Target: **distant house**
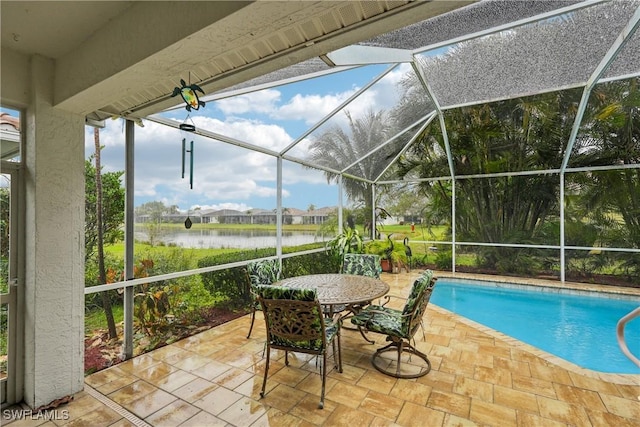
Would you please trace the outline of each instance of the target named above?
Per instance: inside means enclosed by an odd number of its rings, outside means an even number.
[[[276,210],[254,209],[246,212],[248,216],[249,215],[251,224],[277,224],[277,215],[275,211]]]
[[[332,215],[337,215],[337,207],[325,207],[323,208],[313,209],[302,214],[303,224],[307,224],[316,225],[322,224]]]
[[[249,215],[245,212],[229,209],[224,209],[222,210],[218,210],[206,211],[201,213],[203,223],[237,224],[251,224],[251,219]]]
[[[308,212],[306,211],[294,208],[285,208],[283,211],[283,224],[303,224],[303,216]]]
[[[200,210],[188,213],[172,214],[163,215],[163,222],[183,222],[188,215],[194,223],[227,224],[258,224],[275,225],[277,222],[277,214],[275,210],[259,209],[254,209],[244,212],[230,209],[216,210]],[[330,215],[337,213],[337,207],[327,207],[306,211],[294,208],[283,208],[283,224],[287,225],[296,224],[310,224],[315,225],[324,223],[328,219]],[[149,222],[152,216],[146,215],[137,215],[135,220],[139,223]]]

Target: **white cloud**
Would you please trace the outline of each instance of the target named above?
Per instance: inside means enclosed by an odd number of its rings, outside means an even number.
[[[225,203],[247,204],[241,201],[253,198],[265,199],[264,206],[276,206],[276,161],[275,157],[173,129],[151,122],[145,122],[145,127],[135,129],[135,197],[161,201],[167,205],[187,206],[193,203],[188,200],[201,200],[200,205],[218,205]],[[197,125],[236,139],[259,143],[266,148],[274,150],[288,144],[292,140],[281,127],[246,121],[237,121],[230,123],[203,117],[193,117]],[[100,133],[100,143],[105,147],[102,152],[103,170],[124,171],[124,134],[117,123],[112,123]],[[182,138],[187,138],[187,150],[190,140],[194,141],[194,177],[193,190],[189,185],[189,153],[185,158],[185,179],[182,178]],[[93,132],[89,131],[86,137],[86,153],[93,153]],[[284,198],[290,195],[287,191],[283,191]]]
[[[273,112],[270,117],[281,120],[303,120],[308,125],[312,125],[318,122],[336,108],[356,91],[354,90],[337,94],[317,95],[304,95],[298,94],[292,97],[290,101]]]
[[[263,113],[267,113],[275,109],[277,104],[280,100],[281,95],[280,91],[273,89],[265,89],[265,90],[216,101],[216,105],[224,114],[229,115],[245,114],[253,112]]]
[[[168,205],[177,205],[183,209],[187,206],[201,206],[246,210],[252,207],[273,208],[276,203],[276,158],[271,156],[154,123],[146,120],[144,128],[135,127],[135,200],[159,200]],[[191,119],[197,127],[279,153],[295,139],[288,132],[293,122],[303,123],[309,126],[319,121],[356,92],[359,88],[355,86],[342,92],[318,94],[298,94],[286,100],[282,99],[282,90],[269,89],[216,102],[216,106],[226,115],[226,119],[206,117],[207,110],[198,111]],[[285,161],[283,175],[283,197],[300,199],[300,184],[313,184],[313,191],[301,196],[310,200],[302,208],[311,203],[326,182],[325,174]],[[356,101],[347,107],[354,118],[373,107],[377,110],[391,106],[397,98],[396,85],[402,73],[395,71],[359,97]],[[102,153],[102,163],[105,171],[123,171],[125,156],[124,120],[107,121],[107,128],[100,130],[100,142],[105,148]],[[182,178],[182,138],[194,141],[194,178],[193,189],[189,189],[189,155],[186,156],[186,177]],[[87,154],[93,153],[93,132],[89,129],[86,135],[85,150]],[[344,124],[346,117],[341,111],[327,125],[335,123]],[[260,122],[255,117],[271,118],[273,123]],[[292,194],[287,188],[296,188],[297,194]],[[302,143],[300,156],[306,157]]]
[[[240,211],[246,211],[252,209],[252,207],[243,203],[232,203],[227,202],[223,203],[209,205],[193,205],[188,209],[192,212],[198,208],[202,211],[211,210],[217,210],[228,209]]]
[[[232,117],[236,115],[256,113],[265,115],[273,120],[299,120],[308,125],[312,125],[320,120],[352,95],[358,89],[354,89],[344,92],[324,95],[314,94],[307,95],[297,94],[282,105],[281,92],[274,89],[266,89],[261,91],[221,100],[216,102],[216,106],[226,115]]]

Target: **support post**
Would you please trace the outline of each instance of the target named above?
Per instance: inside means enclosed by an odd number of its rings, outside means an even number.
[[[130,120],[126,120],[125,133],[125,255],[125,279],[130,280],[134,279],[134,266],[133,262],[134,254],[134,146],[135,123]],[[133,322],[134,300],[134,291],[133,287],[126,287],[124,293],[124,334],[121,358],[126,359],[133,357]]]

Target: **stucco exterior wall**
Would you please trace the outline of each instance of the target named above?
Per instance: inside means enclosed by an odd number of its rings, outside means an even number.
[[[9,49],[2,48],[0,52],[2,59],[0,62],[0,92],[2,95],[2,102],[14,107],[25,107],[29,101],[29,78],[29,58],[26,56]]]
[[[41,57],[32,57],[30,65],[30,104],[26,111],[25,188],[25,203],[26,207],[24,304],[25,346],[24,401],[32,407],[36,408],[81,390],[83,386],[84,349],[83,345],[84,309],[84,117],[52,108],[54,61]]]

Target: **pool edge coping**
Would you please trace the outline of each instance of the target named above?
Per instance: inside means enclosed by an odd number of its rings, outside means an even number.
[[[627,374],[605,373],[581,367],[558,356],[552,354],[487,326],[441,307],[434,303],[430,303],[430,308],[439,312],[453,317],[458,321],[504,342],[515,348],[531,354],[573,373],[600,380],[616,384],[638,386],[640,386],[640,374]],[[449,275],[440,277],[479,280],[490,282],[495,280],[479,279],[476,274],[474,278]],[[501,281],[507,283],[507,278]]]
[[[466,273],[456,273],[441,271],[434,271],[434,276],[438,278],[451,278],[496,283],[506,283],[510,284],[549,288],[563,290],[598,293],[604,293],[628,296],[640,298],[640,288],[609,285],[580,283],[578,282],[563,282],[556,280],[507,276]]]

